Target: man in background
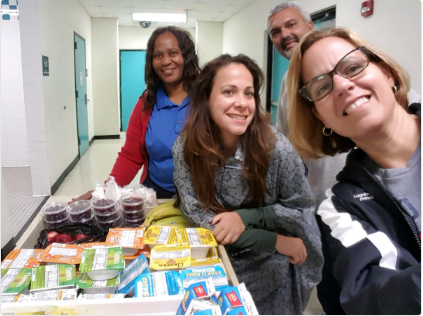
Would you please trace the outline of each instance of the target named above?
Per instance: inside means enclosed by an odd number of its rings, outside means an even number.
[[[277,5],[270,10],[268,14],[268,21],[267,26],[270,37],[275,48],[285,58],[290,59],[294,49],[304,35],[314,29],[314,25],[309,14],[301,4],[295,1],[287,1]],[[334,157],[325,156],[319,159],[308,159],[304,161],[308,171],[308,181],[315,199],[316,209],[325,198],[325,191],[333,186],[337,173],[344,167],[345,163],[346,154],[341,154]],[[277,113],[277,130],[288,137],[288,111],[287,76],[288,72],[286,72],[283,78],[279,97]]]

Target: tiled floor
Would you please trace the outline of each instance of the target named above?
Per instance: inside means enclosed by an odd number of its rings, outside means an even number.
[[[89,190],[94,189],[96,183],[102,183],[108,176],[116,159],[117,154],[124,142],[125,134],[121,133],[121,139],[103,140],[96,140],[65,179],[55,194],[49,198],[47,202],[52,201],[70,201],[72,197],[77,197]],[[317,299],[316,292],[314,290],[304,314],[309,315],[324,314],[320,304]],[[140,174],[138,174],[131,184],[138,183]],[[15,189],[20,188],[19,184],[14,184]]]
[[[22,230],[27,222],[36,215],[35,212],[45,199],[45,197],[32,197],[32,185],[30,167],[15,167],[13,168],[2,168],[3,179],[7,196],[7,204],[9,212],[13,235],[17,238],[19,238],[23,231]]]
[[[125,140],[125,133],[121,133],[121,139],[95,140],[74,168],[64,180],[54,195],[50,197],[49,201],[57,201],[59,200],[68,201],[90,190],[93,190],[98,183],[102,183],[107,179],[119,152]],[[140,174],[139,172],[130,185],[139,184]]]

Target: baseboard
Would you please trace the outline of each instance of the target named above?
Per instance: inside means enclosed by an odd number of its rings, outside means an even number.
[[[20,238],[30,225],[41,209],[50,197],[51,196],[46,196],[40,204],[36,209],[31,215],[29,219],[26,222],[24,226],[23,226],[15,237],[15,240],[19,240]],[[36,243],[36,239],[34,242],[34,246]]]
[[[75,166],[79,160],[80,159],[79,154],[72,162],[59,177],[57,181],[52,185],[51,190],[51,195],[54,195],[57,190],[64,180],[65,178]]]
[[[103,140],[104,139],[120,139],[120,134],[118,135],[98,135],[93,137],[93,139]]]
[[[89,142],[89,146],[92,146],[90,145],[94,142],[95,138],[94,136]]]
[[[15,239],[16,241],[15,237],[11,237],[13,238],[1,249],[1,260],[3,261],[6,256],[15,248],[16,244]]]

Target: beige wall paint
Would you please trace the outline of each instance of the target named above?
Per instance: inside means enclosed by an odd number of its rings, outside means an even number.
[[[92,18],[92,57],[93,79],[94,113],[94,132],[96,136],[105,135],[119,135],[120,131],[119,87],[119,65],[118,42],[118,23],[117,19],[107,18]]]
[[[367,18],[361,17],[360,11],[362,0],[298,0],[307,8],[310,13],[314,13],[335,5],[337,12],[336,25],[354,28],[366,39],[392,57],[397,61],[409,72],[413,88],[421,94],[421,0],[374,0],[374,14]],[[233,54],[243,53],[254,59],[262,69],[265,69],[264,60],[264,39],[267,26],[267,13],[275,5],[283,1],[275,0],[257,0],[223,23],[223,52]]]

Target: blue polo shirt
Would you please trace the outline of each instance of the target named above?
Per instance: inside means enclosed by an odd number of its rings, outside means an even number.
[[[148,125],[145,142],[147,151],[149,156],[149,160],[148,169],[150,178],[158,185],[164,189],[171,192],[175,192],[173,180],[173,173],[174,167],[172,153],[172,148],[176,139],[180,132],[186,120],[188,113],[188,106],[190,99],[188,95],[180,105],[174,103],[170,101],[163,86],[159,86],[157,92],[156,101]]]

